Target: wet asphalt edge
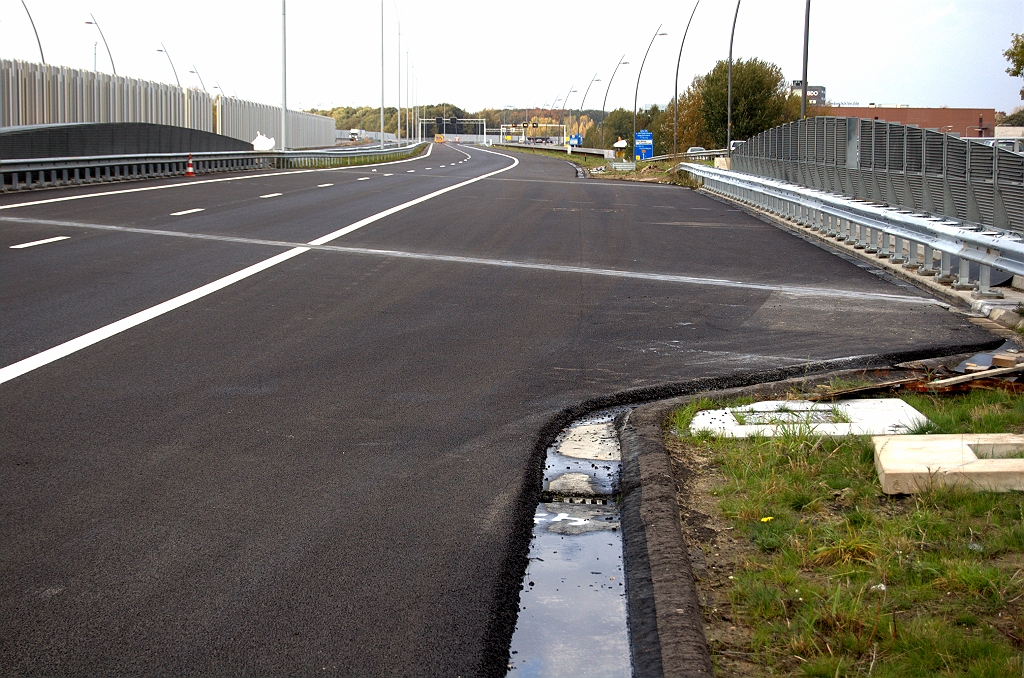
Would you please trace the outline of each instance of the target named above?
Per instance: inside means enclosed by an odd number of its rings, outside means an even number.
[[[599,411],[621,406],[661,405],[669,399],[727,389],[750,386],[839,370],[889,366],[899,363],[965,353],[975,353],[1001,346],[1004,340],[995,338],[987,342],[951,345],[898,352],[810,362],[798,365],[718,377],[708,377],[627,390],[583,401],[562,409],[538,431],[529,466],[525,471],[523,489],[514,500],[514,515],[519,516],[511,531],[512,546],[502,563],[493,596],[488,625],[484,634],[484,649],[478,674],[484,676],[504,676],[508,673],[511,640],[517,623],[523,577],[528,565],[534,513],[542,497],[544,465],[548,449],[562,430],[576,420]],[[650,549],[634,547],[633,551],[623,553],[631,649],[635,676],[679,676],[707,674],[679,672],[676,665],[665,665],[665,659],[674,660],[678,653],[670,650],[675,646],[671,629],[654,621],[657,608],[649,565],[642,558]],[[643,521],[623,510],[622,517],[623,540],[647,539],[648,532]],[[620,436],[623,459],[622,501],[641,488],[639,483],[631,485],[632,491],[626,492],[628,460],[630,455],[639,458],[638,449]],[[661,532],[681,541],[677,509],[663,510],[659,515],[670,522],[661,523]],[[668,457],[660,443],[660,421],[657,436],[660,456]],[[692,575],[688,584],[673,582],[670,586],[688,586],[695,591]],[[689,569],[689,558],[684,548],[680,556]],[[674,489],[665,499],[675,505]]]
[[[672,410],[698,397],[725,398],[747,395],[772,396],[797,386],[809,387],[869,368],[890,367],[900,363],[974,353],[1002,346],[1002,338],[990,342],[812,363],[799,366],[713,378],[700,379],[675,385],[676,395],[648,403],[618,417],[615,424],[619,436],[622,459],[620,519],[623,540],[629,634],[634,677],[713,676],[713,666],[703,627],[703,615],[681,522],[671,458],[663,442],[663,423]],[[683,480],[692,470],[682,469]]]

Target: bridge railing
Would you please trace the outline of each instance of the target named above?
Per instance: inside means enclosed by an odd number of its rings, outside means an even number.
[[[190,154],[195,174],[267,169],[289,169],[343,167],[408,158],[422,151],[426,144],[378,149],[294,151],[178,153],[0,160],[0,193],[54,187],[185,175]]]
[[[757,135],[740,146],[732,153],[732,167],[735,171],[766,177],[854,198],[961,221],[1024,232],[1024,155],[937,131],[881,121],[839,117],[817,117],[781,125]]]

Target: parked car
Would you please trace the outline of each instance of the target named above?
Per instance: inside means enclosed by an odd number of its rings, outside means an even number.
[[[692,154],[705,152],[707,150],[703,147],[698,146],[694,146],[688,148],[686,152],[688,154]]]

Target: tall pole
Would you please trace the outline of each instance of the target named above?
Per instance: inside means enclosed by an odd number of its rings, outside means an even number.
[[[402,136],[401,131],[402,114],[401,97],[401,33],[400,20],[397,19],[397,4],[396,6],[396,19],[398,28],[397,37],[398,43],[397,54],[398,58],[397,61],[398,77],[397,84],[398,104],[396,112],[396,138],[400,145]]]
[[[204,91],[208,93],[205,87],[205,85],[195,65],[193,64],[191,73],[196,74]]]
[[[407,49],[406,60],[406,108],[406,136],[407,140],[411,140],[411,133],[410,125],[411,109],[409,68],[409,55]]]
[[[380,7],[381,5],[381,97],[380,120],[380,148],[384,150],[384,105],[385,89],[384,66],[384,1],[381,0]]]
[[[31,14],[28,9],[25,0],[22,0],[22,4],[30,20],[31,25],[35,34],[37,41],[38,48],[40,52],[40,56],[43,64],[46,64],[45,58],[38,33]]]
[[[741,0],[737,0],[730,40],[728,62],[727,108],[727,141],[726,148],[728,157],[731,157],[732,123],[732,86],[733,42],[737,18]]]
[[[601,135],[601,148],[604,149],[604,132],[605,114],[607,98],[611,85],[619,66],[629,63],[624,61],[625,54],[623,54],[616,66],[606,88],[606,92],[603,99],[602,108]]]
[[[577,134],[582,134],[581,126],[583,105],[584,105],[586,97],[589,92],[589,90],[595,81],[600,81],[596,78],[597,74],[596,72],[587,88],[584,93],[580,106],[578,119],[578,123]],[[581,141],[582,144],[582,138]]]
[[[636,128],[636,115],[639,85],[643,67],[645,63],[651,47],[657,36],[665,34],[660,33],[661,26],[660,24],[650,42],[638,73],[635,94],[633,112],[633,135],[632,139],[633,145],[632,149],[634,158],[636,157],[635,140]]]
[[[801,110],[800,115],[801,119],[806,119],[806,108],[808,81],[808,64],[809,30],[809,17],[811,0],[806,0],[804,41],[803,52],[803,63],[801,105]]]
[[[679,104],[678,85],[681,60],[681,56],[686,37],[694,15],[700,0],[697,0],[688,22],[681,43],[677,63],[673,104],[673,157],[678,156],[677,139],[678,121],[679,113],[678,108]]]
[[[574,85],[570,87],[570,89],[565,98],[562,102],[563,103],[562,112],[562,124],[565,128],[567,133],[569,130],[569,128],[565,126],[565,114],[567,110],[572,110],[567,108],[568,96],[575,92]],[[566,142],[563,136],[563,144]]]
[[[286,0],[282,0],[282,82],[281,125],[281,151],[287,150],[286,136],[287,120],[287,85],[286,32]]]
[[[113,61],[111,52],[109,48],[109,45],[106,40],[99,23],[91,13],[90,15],[92,21],[86,22],[84,23],[88,24],[95,25],[97,29],[101,36],[101,38],[105,45],[105,47],[108,53],[108,58],[110,59],[112,70],[114,75],[116,75],[116,67]]]
[[[175,77],[177,85],[179,88],[181,87],[179,78],[178,77],[172,60],[170,56],[163,43],[161,41],[161,49],[157,51],[165,53],[172,68],[172,71]]]

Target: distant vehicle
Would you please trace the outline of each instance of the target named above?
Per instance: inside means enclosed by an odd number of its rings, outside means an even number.
[[[454,143],[460,143],[460,137],[456,136],[454,139]]]
[[[353,129],[350,129],[349,134],[349,140],[354,141],[358,139],[360,135],[360,131],[357,127]]]
[[[737,147],[746,142],[743,140],[732,140],[730,146],[730,151],[734,151]]]
[[[434,143],[445,143],[445,138],[443,134],[435,134],[434,137]]]
[[[688,148],[686,152],[688,154],[702,153],[707,150],[703,147],[698,146],[694,146]]]

